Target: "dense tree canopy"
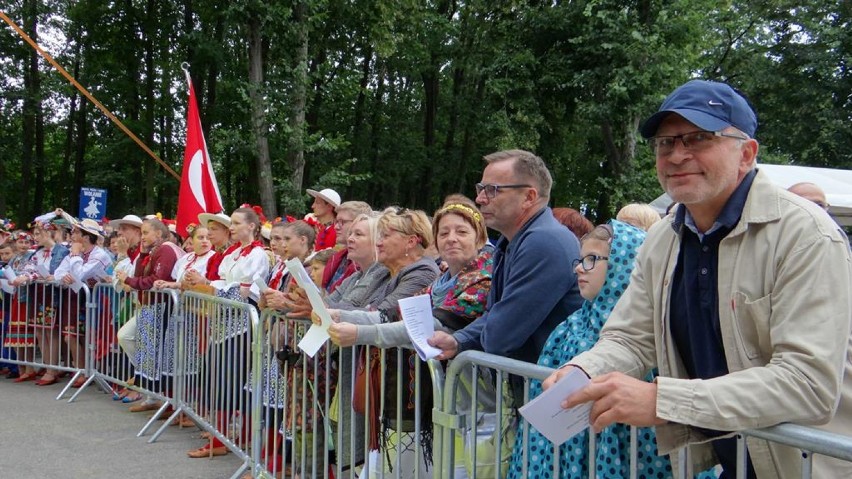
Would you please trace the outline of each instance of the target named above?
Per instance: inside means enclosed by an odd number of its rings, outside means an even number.
[[[689,0],[469,1],[355,0],[227,1],[157,0],[11,0],[3,12],[35,39],[157,154],[178,173],[182,167],[187,87],[180,65],[187,62],[195,86],[208,143],[227,209],[245,202],[262,205],[269,216],[304,213],[308,204],[304,188],[334,187],[347,199],[363,199],[378,207],[395,203],[432,210],[446,193],[472,194],[482,168],[481,155],[502,148],[525,148],[539,153],[555,175],[553,204],[578,208],[597,221],[608,218],[626,201],[649,201],[659,194],[650,153],[638,138],[637,126],[675,86],[694,76],[731,82],[749,96],[760,116],[761,161],[852,169],[852,130],[849,126],[852,91],[852,3],[838,0],[705,1]],[[4,24],[0,37],[0,214],[24,222],[56,205],[75,211],[81,185],[109,189],[109,216],[159,211],[174,215],[179,184]]]

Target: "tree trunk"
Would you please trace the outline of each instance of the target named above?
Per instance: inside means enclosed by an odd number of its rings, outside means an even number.
[[[272,172],[268,141],[263,95],[264,80],[263,75],[263,43],[261,18],[257,12],[253,12],[248,20],[249,60],[249,91],[251,100],[252,120],[252,128],[257,151],[256,164],[261,206],[268,217],[277,217],[277,204],[274,193]]]
[[[145,28],[145,61],[146,67],[144,129],[144,142],[154,151],[155,94],[154,96],[155,80],[154,55],[154,38],[157,34],[157,13],[155,0],[147,0]],[[146,167],[145,186],[145,211],[151,212],[156,211],[155,193],[156,189],[156,173],[160,167],[152,158],[146,157],[145,162]]]
[[[33,210],[30,198],[32,167],[36,160],[37,122],[39,106],[38,59],[37,51],[27,48],[26,65],[24,72],[24,98],[22,108],[22,131],[21,180],[19,186],[19,201],[18,216],[22,221],[33,217]],[[26,0],[23,10],[24,22],[24,29],[34,41],[38,42],[37,27],[37,0]]]
[[[295,61],[293,84],[293,103],[290,121],[291,136],[289,142],[287,159],[291,174],[291,182],[296,191],[301,191],[303,187],[305,165],[304,150],[305,118],[307,98],[308,70],[308,29],[307,6],[304,1],[299,1],[295,6],[293,12],[293,19],[297,34],[297,49]]]
[[[71,170],[71,165],[74,148],[74,140],[75,120],[77,116],[77,107],[80,96],[75,88],[71,97],[70,102],[69,112],[66,125],[66,135],[63,153],[62,168],[57,174],[58,180],[54,184],[61,185],[57,189],[59,194],[54,201],[59,205],[68,205],[72,196],[71,189],[73,185],[65,179],[58,176],[64,175]],[[80,69],[81,55],[81,49],[79,41],[75,48],[74,54],[73,71],[74,78],[78,78]]]

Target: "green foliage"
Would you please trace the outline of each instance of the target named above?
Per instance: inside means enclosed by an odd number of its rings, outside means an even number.
[[[848,128],[852,80],[848,66],[852,50],[851,8],[847,2],[796,1],[588,0],[561,2],[411,0],[268,2],[95,1],[12,1],[6,12],[22,24],[28,7],[35,3],[41,38],[53,55],[171,166],[182,168],[186,85],[179,64],[189,62],[208,142],[227,209],[259,199],[249,91],[247,20],[259,18],[264,48],[262,98],[273,172],[272,183],[281,211],[298,215],[307,210],[306,187],[334,187],[347,199],[365,199],[377,208],[394,203],[431,210],[448,193],[471,194],[482,169],[481,156],[501,148],[525,148],[546,159],[554,177],[553,204],[579,208],[596,221],[607,220],[625,202],[650,201],[659,194],[652,155],[637,137],[636,128],[673,88],[692,76],[725,80],[747,92],[760,117],[761,162],[852,168],[852,129]],[[110,217],[153,207],[171,216],[176,208],[177,183],[90,104],[81,119],[81,101],[67,83],[39,59],[39,88],[25,87],[29,50],[8,28],[0,36],[0,213],[24,222],[28,216],[56,206],[71,207],[79,186],[101,186],[110,189]],[[34,137],[24,118],[24,102],[38,98],[44,113],[44,177],[39,179],[20,154]],[[298,72],[308,71],[304,124],[292,122],[299,93]],[[293,184],[290,157],[296,148],[305,152],[303,184]],[[298,62],[302,27],[308,32],[308,62]]]

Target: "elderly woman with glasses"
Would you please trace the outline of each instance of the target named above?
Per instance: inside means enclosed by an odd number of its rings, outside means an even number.
[[[350,308],[343,305],[333,305],[344,308],[332,310],[336,319],[352,323],[371,324],[398,320],[398,301],[419,293],[436,279],[440,272],[434,260],[424,254],[433,241],[432,225],[423,211],[394,207],[386,209],[379,218],[376,248],[378,263],[388,271],[389,277],[379,289],[374,301],[362,308]],[[380,421],[377,396],[372,398],[373,391],[370,401],[372,406],[368,412],[359,407],[360,401],[356,400],[355,412],[367,415],[370,437],[369,445],[372,450],[379,450]],[[390,422],[395,421],[396,412],[387,410],[395,407],[396,399],[392,398],[384,412]],[[388,357],[387,377],[395,377],[397,372],[393,370],[397,359]],[[405,400],[403,416],[407,417],[413,415],[413,402]],[[378,364],[378,350],[373,350],[369,361],[373,366]],[[367,355],[361,354],[358,367],[363,369],[367,363]],[[393,429],[402,429],[392,424]],[[356,231],[354,226],[350,236]],[[386,389],[395,391],[395,387]]]
[[[461,329],[483,315],[491,283],[492,263],[491,248],[487,246],[486,227],[481,214],[472,201],[460,195],[451,195],[434,215],[432,227],[439,255],[449,268],[421,293],[430,295],[435,326],[448,332]],[[341,321],[332,325],[329,330],[332,341],[341,346],[356,344],[392,347],[410,344],[404,324],[398,320],[398,314],[393,315],[394,322],[379,322],[382,313],[350,313],[332,310],[332,318]],[[429,402],[431,398],[429,384],[419,383],[421,402],[421,426],[428,431],[429,420],[424,415],[430,408]],[[385,390],[393,396],[396,388],[390,384]],[[405,467],[410,463],[403,461],[403,470],[413,470],[413,466]],[[380,397],[371,398],[371,403],[378,406]],[[385,417],[393,420],[396,415],[386,413]],[[424,463],[420,470],[429,475]],[[481,399],[487,394],[480,391]],[[389,465],[395,465],[392,457]]]

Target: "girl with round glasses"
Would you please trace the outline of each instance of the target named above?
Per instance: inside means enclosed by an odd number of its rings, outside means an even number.
[[[598,226],[581,239],[581,259],[574,262],[574,271],[577,275],[580,294],[585,300],[581,308],[571,315],[550,334],[537,363],[557,369],[576,355],[591,348],[597,340],[601,329],[621,295],[627,288],[637,252],[645,237],[644,231],[622,222],[614,220],[607,224]],[[629,478],[629,428],[618,423],[605,429],[597,436],[596,473],[591,477],[588,470],[588,431],[578,434],[559,447],[559,457],[553,458],[553,444],[530,425],[528,438],[524,441],[522,421],[519,425],[509,473],[509,478],[521,478],[526,470],[527,477],[552,478],[554,458],[560,463],[560,478],[581,478],[592,477]],[[654,431],[650,428],[639,428],[638,468],[643,477],[672,477],[671,466],[668,458],[658,456]],[[533,380],[530,385],[530,399],[542,394],[541,381]],[[527,465],[523,464],[523,447],[527,448]]]

